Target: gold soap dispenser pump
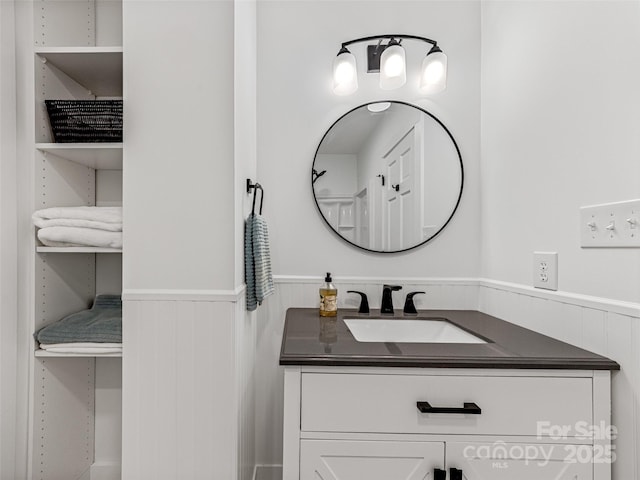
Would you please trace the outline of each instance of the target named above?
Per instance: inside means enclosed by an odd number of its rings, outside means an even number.
[[[333,317],[337,316],[337,289],[332,283],[331,273],[327,272],[325,279],[325,283],[319,288],[320,300],[320,308],[319,310],[320,316],[327,317]]]

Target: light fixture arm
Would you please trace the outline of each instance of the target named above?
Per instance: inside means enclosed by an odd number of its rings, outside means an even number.
[[[342,48],[346,48],[348,46],[356,43],[372,41],[372,40],[393,39],[409,39],[421,41],[428,43],[434,46],[437,46],[437,42],[431,39],[424,37],[417,36],[404,34],[386,34],[382,35],[369,36],[360,38],[348,41],[341,44]]]

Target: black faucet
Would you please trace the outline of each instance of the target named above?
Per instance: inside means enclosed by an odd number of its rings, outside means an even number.
[[[381,306],[380,310],[381,314],[392,314],[394,313],[392,297],[392,291],[397,291],[402,289],[402,287],[397,285],[388,285],[384,284],[383,287],[382,299]]]

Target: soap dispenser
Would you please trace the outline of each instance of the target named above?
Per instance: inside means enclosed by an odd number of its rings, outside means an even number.
[[[332,317],[337,316],[337,290],[332,283],[331,273],[327,272],[325,279],[325,283],[319,288],[320,300],[320,308],[319,310],[320,316],[327,317]]]

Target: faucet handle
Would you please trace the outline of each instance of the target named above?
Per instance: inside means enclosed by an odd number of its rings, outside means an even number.
[[[398,291],[402,289],[402,286],[396,285],[392,285],[384,284],[383,286],[383,290],[387,289],[393,291]]]
[[[407,294],[403,311],[406,314],[416,314],[418,313],[415,306],[413,299],[413,297],[417,294],[425,294],[425,292],[421,291],[415,291]]]
[[[370,312],[369,307],[367,295],[363,292],[350,290],[351,291],[347,291],[347,293],[355,293],[360,295],[361,297],[361,302],[359,308],[358,313],[368,314]]]

